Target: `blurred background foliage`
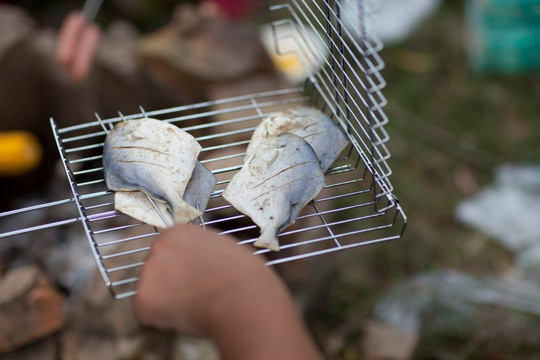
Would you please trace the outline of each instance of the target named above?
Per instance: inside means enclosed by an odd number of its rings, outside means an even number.
[[[389,148],[392,154],[389,163],[393,171],[391,181],[409,220],[404,237],[395,242],[366,247],[351,254],[340,255],[350,265],[338,277],[326,307],[321,307],[319,326],[329,332],[345,328],[348,335],[340,356],[351,359],[362,358],[356,351],[362,321],[370,317],[382,293],[392,285],[416,274],[438,269],[453,269],[480,276],[505,274],[514,261],[513,254],[481,232],[459,222],[454,215],[457,204],[492,182],[496,166],[504,163],[540,164],[540,118],[540,76],[533,72],[512,75],[480,73],[472,71],[468,63],[465,42],[470,35],[465,22],[464,1],[444,1],[435,15],[427,19],[402,43],[386,46],[381,55],[387,65],[382,73],[387,83],[384,93],[388,101],[386,112],[390,120],[387,129],[390,134]],[[485,322],[471,333],[463,334],[422,333],[414,355],[414,359],[534,359],[540,352],[540,339],[523,344],[523,332],[516,333],[502,316],[493,326],[501,330],[498,335],[490,334]]]

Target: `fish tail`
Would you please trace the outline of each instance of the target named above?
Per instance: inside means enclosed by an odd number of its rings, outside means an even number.
[[[187,202],[183,201],[176,205],[173,209],[173,215],[175,223],[188,223],[193,220],[203,215],[203,212],[190,205]]]
[[[267,230],[262,230],[261,233],[260,237],[254,242],[254,246],[258,247],[267,248],[274,251],[278,251],[280,250],[279,246],[279,242],[275,231],[271,229],[265,229]]]

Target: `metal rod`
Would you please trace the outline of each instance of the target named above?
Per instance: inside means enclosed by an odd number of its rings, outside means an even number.
[[[86,0],[84,4],[82,9],[82,13],[87,21],[89,22],[93,22],[102,4],[103,0]]]
[[[114,209],[113,192],[107,189],[104,179],[103,168],[99,163],[106,135],[118,122],[151,117],[174,124],[193,134],[202,147],[201,160],[219,178],[204,214],[198,221],[202,225],[219,227],[223,234],[234,234],[240,239],[239,244],[252,244],[258,228],[248,217],[240,213],[222,199],[221,195],[234,173],[242,167],[245,149],[254,130],[267,114],[293,106],[310,104],[325,112],[340,126],[350,143],[343,155],[326,174],[326,185],[321,193],[297,218],[295,226],[280,232],[280,239],[286,240],[276,258],[267,263],[271,265],[399,238],[403,233],[407,219],[393,191],[389,177],[392,173],[387,161],[391,155],[386,145],[390,137],[385,129],[388,120],[383,110],[387,101],[381,91],[386,84],[380,72],[384,64],[377,52],[383,47],[362,23],[361,37],[353,37],[355,31],[347,27],[347,20],[355,16],[365,18],[371,10],[362,4],[356,15],[344,10],[342,1],[330,0],[319,1],[291,0],[286,3],[269,6],[274,22],[273,31],[276,42],[294,40],[297,49],[293,50],[309,75],[303,86],[149,111],[140,106],[140,112],[103,119],[96,112],[94,121],[58,129],[51,118],[51,126],[74,198],[29,207],[0,214],[0,221],[28,211],[41,211],[50,207],[74,203],[80,216],[0,234],[0,238],[60,225],[81,222],[104,280],[117,300],[137,293],[131,287],[139,280],[130,270],[143,266],[141,258],[150,248],[158,229],[134,221]],[[102,1],[88,0],[83,10],[88,18],[94,18]],[[165,224],[169,218],[149,199]],[[281,35],[280,28],[288,26],[296,33]],[[270,253],[268,249],[256,253]]]

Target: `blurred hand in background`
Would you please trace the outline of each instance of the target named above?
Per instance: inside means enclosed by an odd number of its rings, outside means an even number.
[[[66,69],[71,78],[78,81],[85,79],[90,72],[97,48],[101,35],[101,30],[97,25],[88,21],[80,11],[75,11],[70,13],[64,21],[60,29],[56,55],[57,62]]]
[[[88,20],[81,11],[73,11],[66,17],[61,26],[59,33],[56,54],[56,60],[60,66],[64,68],[72,79],[76,81],[81,81],[87,78],[90,73],[100,39],[101,35],[101,31],[98,25]],[[250,13],[254,6],[254,2],[249,0],[203,0],[199,2],[200,11],[205,11],[205,13],[235,21],[240,20]]]

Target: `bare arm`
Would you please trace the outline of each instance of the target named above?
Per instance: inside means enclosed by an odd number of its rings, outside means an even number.
[[[285,286],[270,268],[266,266],[261,258],[252,254],[247,247],[237,245],[235,239],[190,225],[177,225],[163,234],[156,241],[144,267],[138,285],[138,292],[134,299],[135,313],[141,322],[164,329],[170,329],[193,335],[211,337],[215,342],[223,359],[322,359],[310,337]]]

